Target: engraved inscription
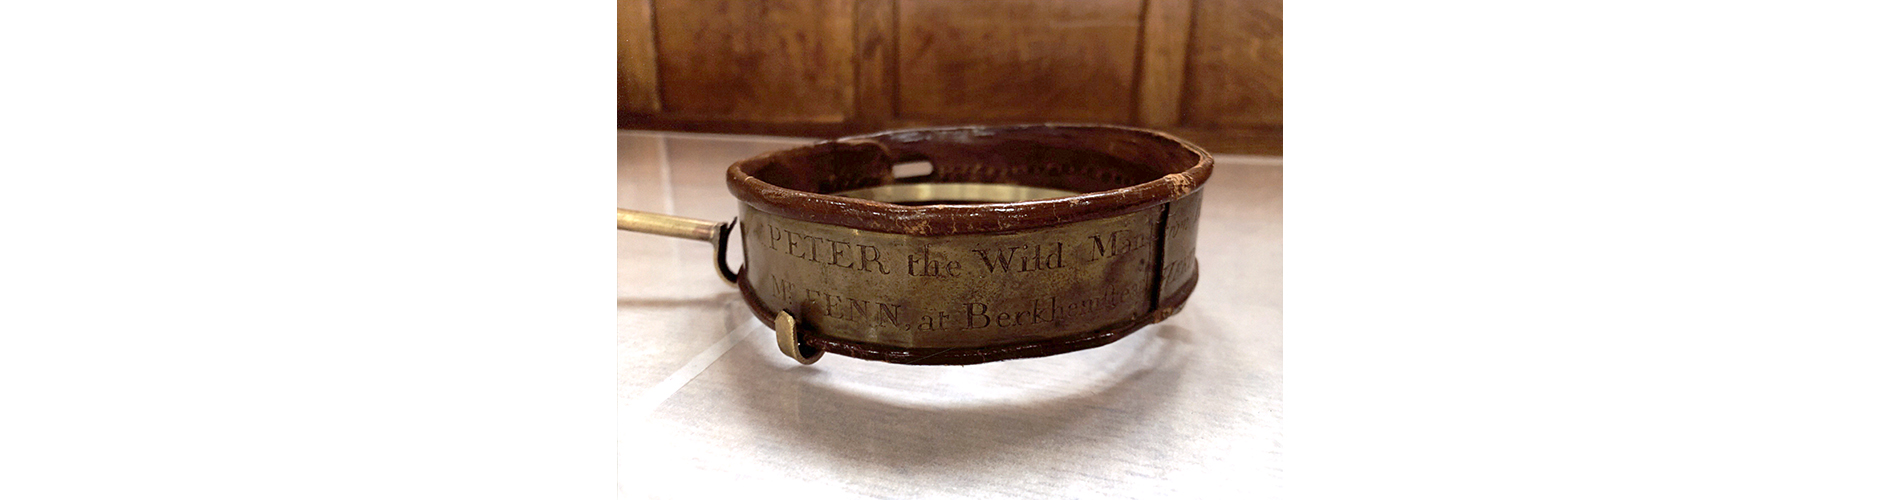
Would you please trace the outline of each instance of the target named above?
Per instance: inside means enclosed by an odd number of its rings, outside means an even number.
[[[939,256],[935,256],[926,245],[920,253],[908,256],[908,272],[909,276],[926,277],[941,277],[954,278],[963,276],[962,262],[954,260],[947,260]]]
[[[1088,315],[1117,308],[1127,304],[1132,297],[1139,297],[1140,290],[1136,287],[1127,287],[1079,298],[1066,298],[1059,296],[1051,296],[1040,299],[1034,299],[1026,309],[1006,310],[994,310],[989,304],[977,302],[963,304],[964,329],[976,329],[994,327],[1026,326],[1054,322],[1082,315]]]
[[[806,289],[807,311],[814,305],[819,306],[817,312],[827,317],[862,323],[897,325],[902,322],[897,318],[902,309],[901,305],[849,297],[821,290]]]
[[[797,301],[799,298],[798,291],[799,287],[790,282],[784,280],[775,275],[769,274],[765,274],[769,286],[759,291],[777,300],[788,303]]]
[[[822,264],[884,274],[892,273],[880,259],[881,253],[876,246],[847,242],[805,234],[766,224],[767,237],[765,243],[767,248],[795,257]]]
[[[852,297],[824,290],[802,287],[768,272],[765,276],[767,285],[760,293],[778,301],[802,304],[801,310],[807,314],[814,314],[829,318],[873,325],[890,325],[908,329],[907,320],[903,319],[903,305],[895,303]]]
[[[1092,261],[1116,256],[1143,249],[1150,248],[1153,242],[1146,239],[1135,237],[1134,232],[1129,230],[1117,230],[1102,234],[1093,234],[1088,236],[1095,252],[1092,256],[1085,257]]]
[[[745,207],[748,282],[765,310],[790,310],[817,333],[873,343],[904,346],[965,346],[1066,335],[1129,321],[1146,313],[1157,273],[1153,261],[1160,214],[1158,209],[1019,233],[916,237],[839,228],[778,217]]]
[[[979,257],[987,270],[993,273],[1042,271],[1064,267],[1063,252],[1064,245],[1059,242],[1039,244],[987,249],[972,249],[971,251]]]
[[[1192,255],[1184,258],[1165,263],[1162,270],[1162,274],[1164,282],[1173,281],[1184,276],[1183,274],[1193,270],[1191,266],[1194,263]]]

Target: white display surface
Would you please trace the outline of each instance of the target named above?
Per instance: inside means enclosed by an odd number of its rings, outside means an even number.
[[[984,498],[1278,498],[1282,476],[1281,164],[1279,158],[1220,156],[1206,188],[1197,251],[1202,270],[1196,291],[1179,314],[1107,346],[1054,356],[965,366],[904,366],[827,354],[814,365],[802,366],[778,352],[772,330],[752,316],[737,291],[720,280],[713,268],[711,247],[705,243],[623,232],[619,235],[618,304],[620,488],[623,498]],[[620,137],[619,207],[712,220],[731,220],[739,210],[724,184],[725,167],[740,159],[809,142],[805,140],[693,134],[625,132]]]

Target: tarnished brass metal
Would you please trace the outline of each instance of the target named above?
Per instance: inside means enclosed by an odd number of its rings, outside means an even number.
[[[743,207],[741,227],[748,267],[744,277],[766,310],[789,310],[813,329],[839,339],[908,348],[971,347],[1052,338],[1134,320],[1151,309],[1156,236],[1162,206],[1124,215],[1008,234],[912,236],[866,231],[794,220]]]
[[[780,311],[773,322],[776,333],[777,343],[782,353],[802,364],[808,365],[813,363],[823,355],[824,351],[804,345],[800,342],[796,318],[789,311]]]
[[[621,230],[711,242],[718,242],[720,223],[669,215],[617,209],[617,227]]]

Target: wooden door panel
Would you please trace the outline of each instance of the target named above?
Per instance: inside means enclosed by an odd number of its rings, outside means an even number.
[[[1141,24],[1141,0],[899,0],[897,8],[897,114],[900,119],[942,121],[1055,120],[1124,123],[1132,120],[1134,79]]]
[[[1186,125],[1215,127],[1280,125],[1282,104],[1281,52],[1282,40],[1281,2],[1277,0],[1196,0],[1186,66],[1182,120]]]
[[[620,107],[625,112],[656,113],[660,111],[659,91],[657,81],[657,56],[654,51],[653,35],[652,0],[619,0],[618,11],[617,34],[618,38]]]
[[[918,126],[1052,121],[1133,124],[1171,132],[1219,152],[1279,154],[1282,125],[1281,0],[620,0],[620,126],[625,128],[826,137]]]
[[[852,20],[850,0],[653,0],[661,110],[675,118],[737,120],[759,122],[842,122],[852,114],[855,77],[852,59]]]

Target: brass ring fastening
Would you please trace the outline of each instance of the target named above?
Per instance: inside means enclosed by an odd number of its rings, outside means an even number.
[[[776,334],[777,343],[782,353],[804,365],[810,365],[823,356],[824,351],[803,345],[799,338],[796,318],[788,311],[781,310],[776,317],[774,323]]]

